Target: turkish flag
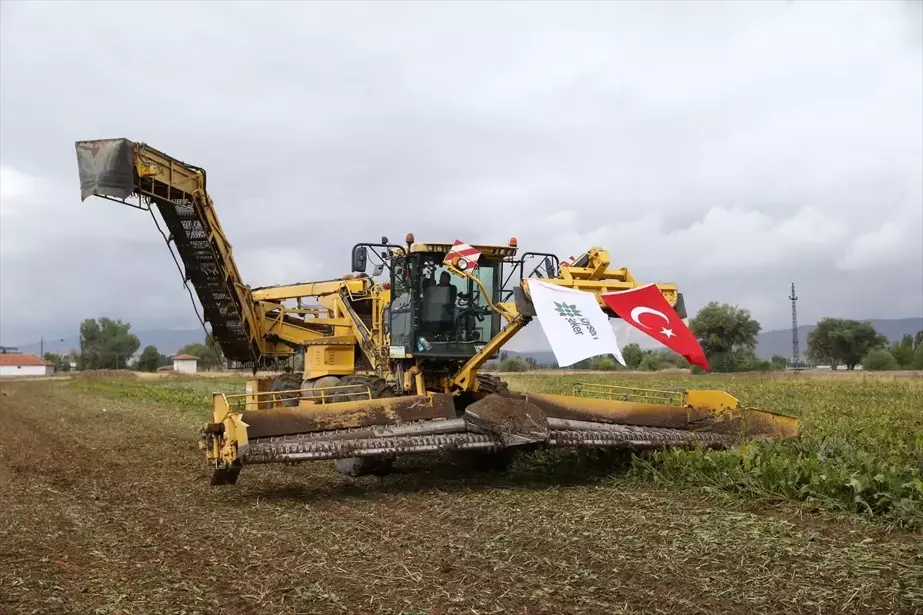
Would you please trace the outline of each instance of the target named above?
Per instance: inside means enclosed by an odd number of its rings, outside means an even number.
[[[612,311],[625,321],[686,358],[691,364],[699,366],[710,372],[710,367],[698,340],[667,301],[655,284],[649,284],[632,290],[602,294],[602,298]]]

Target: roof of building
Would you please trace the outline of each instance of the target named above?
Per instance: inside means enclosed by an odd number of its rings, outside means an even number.
[[[37,356],[31,354],[9,353],[0,354],[0,366],[54,366],[52,362],[42,359]]]
[[[175,360],[199,360],[198,357],[192,355],[186,354],[178,354],[180,355],[176,355],[172,358]]]

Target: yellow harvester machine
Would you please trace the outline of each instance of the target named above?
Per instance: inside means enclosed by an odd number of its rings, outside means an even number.
[[[512,392],[497,378],[479,369],[535,316],[529,293],[529,278],[597,294],[601,308],[614,318],[599,294],[640,286],[626,268],[611,268],[608,252],[595,247],[566,265],[549,253],[520,253],[513,238],[505,245],[474,245],[481,254],[477,267],[469,270],[463,260],[444,262],[453,242],[419,243],[409,234],[403,244],[382,240],[353,246],[351,274],[332,280],[254,288],[244,284],[206,188],[206,171],[126,138],[76,142],[82,200],[95,195],[150,211],[157,210],[167,230],[165,236],[197,296],[213,336],[231,367],[254,370],[244,394],[213,394],[213,418],[202,430],[200,444],[214,470],[212,484],[234,484],[243,464],[334,459],[338,470],[353,475],[386,473],[396,456],[447,451],[469,455],[493,467],[507,464],[511,451],[544,446],[601,447],[637,449],[688,446],[725,447],[744,437],[796,437],[799,427],[795,418],[743,407],[727,392],[703,390],[650,390],[598,385],[578,385],[571,396]],[[674,284],[657,284],[667,301],[684,317],[683,298]],[[304,374],[287,369],[296,353],[304,353]],[[258,369],[283,372],[272,378],[255,378]]]

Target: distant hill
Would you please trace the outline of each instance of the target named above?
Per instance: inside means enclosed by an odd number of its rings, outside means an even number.
[[[756,353],[760,358],[768,359],[775,354],[790,357],[792,352],[792,340],[791,329],[765,331],[758,336]],[[906,318],[904,319],[869,319],[876,331],[886,336],[892,343],[898,341],[906,334],[915,335],[917,331],[923,330],[923,318]],[[803,325],[798,328],[799,338],[799,347],[803,356],[807,349],[808,334],[815,329],[815,325]]]

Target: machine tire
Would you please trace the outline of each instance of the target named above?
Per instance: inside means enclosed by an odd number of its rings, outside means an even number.
[[[304,389],[304,398],[311,400],[317,400],[321,398],[313,389],[323,389],[330,387],[339,386],[341,383],[340,378],[336,376],[328,376],[330,375],[311,379],[306,379],[302,381],[301,388]]]
[[[395,397],[394,391],[390,384],[380,377],[355,374],[342,377],[340,382],[340,386],[346,386],[357,385],[363,387],[367,387],[373,399]],[[355,394],[348,394],[350,400],[357,399],[366,399],[364,390]]]
[[[302,382],[301,375],[293,372],[286,372],[275,377],[272,382],[271,391],[290,391],[297,390],[302,388]],[[297,393],[278,394],[276,398],[281,400],[283,406],[290,407],[297,407],[299,402]]]
[[[369,475],[383,476],[390,473],[394,461],[394,457],[353,457],[335,460],[335,468],[338,473],[354,477]],[[343,377],[340,386],[360,385],[368,388],[372,398],[376,399],[394,397],[395,393],[391,386],[383,379],[379,377],[355,374]],[[367,399],[364,392],[352,394],[346,393],[342,401]]]
[[[508,387],[507,383],[496,376],[489,374],[478,374],[478,392],[481,397],[491,394],[496,394],[502,396],[512,396],[512,393]]]

